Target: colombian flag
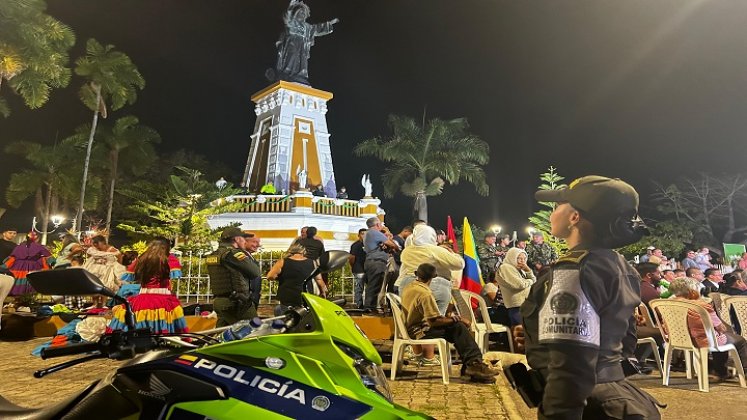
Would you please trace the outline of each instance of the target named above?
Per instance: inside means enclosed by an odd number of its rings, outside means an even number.
[[[465,266],[463,273],[460,289],[468,290],[479,294],[482,290],[484,284],[479,269],[479,260],[477,255],[476,246],[468,220],[465,216],[464,220],[463,233],[463,248],[464,252],[463,256],[465,261]]]

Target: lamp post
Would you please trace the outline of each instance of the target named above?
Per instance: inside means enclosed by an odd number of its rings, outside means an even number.
[[[64,216],[58,215],[53,215],[50,219],[53,226],[51,232],[49,229],[48,223],[44,225],[42,230],[37,229],[37,219],[34,215],[32,222],[32,231],[42,234],[41,241],[40,240],[41,245],[46,245],[47,243],[48,234],[56,231],[65,220]]]
[[[490,230],[497,235],[502,232],[502,227],[499,225],[495,224],[490,227]]]

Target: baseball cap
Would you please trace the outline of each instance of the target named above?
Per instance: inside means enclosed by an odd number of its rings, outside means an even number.
[[[639,199],[639,195],[633,187],[620,179],[591,175],[579,178],[570,183],[567,188],[552,190],[540,190],[535,193],[535,198],[542,202],[566,202],[593,222],[607,223],[613,221],[620,216],[629,216],[633,219],[637,214]]]
[[[255,235],[244,233],[239,227],[228,227],[222,231],[220,239],[225,240],[229,240],[233,238],[238,236],[247,237],[252,237]]]
[[[18,231],[16,227],[10,226],[4,226],[0,231],[0,233],[9,232],[16,232]]]

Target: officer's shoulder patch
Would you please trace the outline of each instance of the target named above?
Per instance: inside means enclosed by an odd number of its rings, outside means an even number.
[[[234,257],[238,259],[240,261],[242,261],[247,258],[247,255],[245,253],[241,252],[235,252],[234,255]]]
[[[578,250],[576,251],[571,251],[567,253],[558,259],[556,263],[563,263],[580,264],[585,257],[589,255],[589,251],[585,250]]]
[[[208,255],[206,258],[206,263],[211,265],[215,265],[219,264],[219,257],[216,255]]]

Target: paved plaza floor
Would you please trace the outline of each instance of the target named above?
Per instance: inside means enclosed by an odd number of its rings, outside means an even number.
[[[536,418],[536,413],[526,407],[516,394],[508,386],[503,375],[499,376],[495,385],[469,383],[458,376],[458,367],[453,367],[450,385],[442,385],[439,368],[417,368],[406,366],[396,381],[390,382],[396,402],[439,419],[517,419]],[[50,404],[60,400],[106,374],[122,362],[99,360],[76,366],[41,379],[36,379],[31,375],[36,370],[71,358],[61,358],[45,360],[30,355],[31,350],[47,339],[36,339],[25,342],[0,342],[0,353],[2,360],[0,367],[0,395],[20,405],[39,406]],[[716,415],[723,419],[747,418],[747,389],[742,389],[736,381],[712,385],[710,394],[697,391],[696,379],[687,380],[682,373],[675,373],[670,387],[663,387],[658,372],[648,376],[637,377],[632,380],[669,406],[662,414],[664,419],[693,419],[710,418]]]

